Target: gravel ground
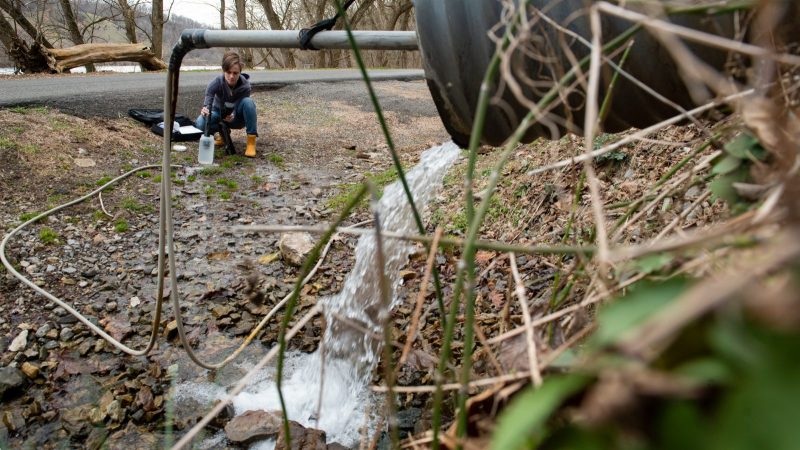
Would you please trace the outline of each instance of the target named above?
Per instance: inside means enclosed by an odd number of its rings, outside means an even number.
[[[331,220],[334,210],[328,205],[340,185],[361,181],[365,173],[380,173],[392,163],[362,83],[304,84],[255,94],[261,125],[257,159],[218,155],[214,169],[196,167],[196,143],[184,153],[173,152],[174,162],[185,165],[172,174],[179,289],[190,341],[204,358],[219,360],[248,333],[266,311],[290,291],[297,269],[278,258],[278,235],[231,234],[230,226],[253,223],[316,224]],[[0,274],[0,386],[4,419],[0,425],[0,448],[60,448],[66,446],[158,448],[164,441],[165,414],[171,384],[206,379],[209,375],[189,362],[176,339],[171,307],[166,306],[155,351],[148,357],[128,357],[96,336],[63,309],[48,302],[3,270]],[[138,349],[146,344],[155,305],[159,169],[149,169],[129,178],[103,194],[104,213],[98,197],[62,211],[28,228],[10,242],[7,252],[10,261],[37,284],[59,296],[113,336]],[[160,140],[130,119],[83,119],[40,108],[0,109],[0,171],[0,220],[7,232],[27,215],[90,192],[96,185],[133,167],[160,161]],[[375,85],[396,144],[405,162],[412,165],[422,150],[447,138],[423,82],[382,82]],[[305,291],[301,312],[318,297],[337,291],[347,269],[352,240],[344,238],[335,245],[313,288]],[[170,421],[177,435],[196,421],[208,405],[183,404]],[[316,347],[321,325],[317,322],[291,343],[292,348],[309,351]],[[215,374],[220,384],[228,384],[243,374],[246,364],[235,364]],[[271,323],[249,353],[257,353],[259,346],[274,343],[279,324]],[[244,132],[234,131],[233,138],[241,154],[244,147]]]

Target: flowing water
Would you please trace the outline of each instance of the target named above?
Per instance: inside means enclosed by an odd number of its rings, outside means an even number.
[[[325,430],[328,443],[337,442],[346,446],[354,446],[359,442],[363,427],[373,428],[375,415],[380,413],[381,399],[369,391],[368,385],[380,354],[381,341],[371,336],[382,336],[382,324],[390,312],[382,304],[378,282],[381,272],[375,263],[375,235],[365,235],[360,238],[355,251],[355,262],[340,293],[321,301],[328,326],[321,347],[325,349],[324,364],[319,351],[311,354],[294,353],[287,355],[284,374],[283,394],[286,400],[289,418],[305,426]],[[447,170],[459,156],[459,147],[449,142],[424,151],[418,165],[406,173],[408,184],[419,210],[423,211],[441,184]],[[403,233],[416,233],[417,228],[402,186],[397,182],[386,187],[377,207],[382,229]],[[237,416],[248,410],[280,410],[275,380],[275,369],[271,368],[258,375],[260,379],[233,400]],[[406,263],[413,246],[400,239],[384,239],[382,247],[385,261],[384,272],[391,286],[392,304],[396,301],[395,291],[400,282],[399,271]],[[210,399],[222,397],[220,388],[185,386],[180,390]],[[274,442],[262,442],[254,448],[272,448]]]

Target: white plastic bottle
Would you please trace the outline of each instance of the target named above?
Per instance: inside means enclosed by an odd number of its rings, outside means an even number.
[[[204,133],[199,140],[198,161],[200,164],[207,165],[213,164],[214,156],[214,139],[209,135],[210,115],[206,117],[206,121]]]

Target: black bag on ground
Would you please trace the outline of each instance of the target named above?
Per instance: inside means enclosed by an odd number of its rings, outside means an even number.
[[[161,109],[129,109],[128,114],[135,119],[150,126],[151,132],[163,137],[163,131],[164,111]],[[202,135],[203,131],[195,128],[191,130],[185,130],[173,129],[171,142],[198,141]],[[182,127],[195,126],[194,122],[187,117],[181,114],[175,114],[175,121]]]

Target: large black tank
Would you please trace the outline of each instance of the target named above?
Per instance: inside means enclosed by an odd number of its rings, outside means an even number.
[[[502,36],[505,28],[502,23],[503,5],[500,0],[415,0],[417,26],[427,82],[440,115],[449,133],[458,144],[465,145],[469,140],[481,82],[497,44],[488,35]],[[518,51],[514,56],[514,70],[523,75],[515,77],[523,88],[525,97],[535,102],[577,61],[589,55],[589,48],[531,13],[532,30],[525,54]],[[648,31],[641,30],[634,37],[634,43],[624,68],[635,77],[669,99],[687,109],[694,105],[671,56]],[[605,131],[614,132],[633,127],[645,127],[675,115],[676,110],[651,96],[633,83],[621,77],[614,89],[611,109],[603,125]],[[481,142],[492,145],[500,145],[508,138],[528,111],[501,81],[492,87],[500,101],[491,102]],[[578,132],[582,129],[585,101],[584,88],[580,85],[570,92],[565,91],[567,107],[562,105],[553,110],[545,124],[533,125],[523,140],[528,142],[538,137],[556,138],[568,131]],[[531,0],[530,5],[539,9],[562,26],[591,41],[588,10],[591,0]],[[669,16],[670,22],[727,37],[734,36],[734,13],[716,16],[696,15]],[[728,61],[727,52],[689,43],[690,49],[705,62],[718,69],[723,69]],[[610,40],[632,26],[632,22],[602,14],[603,42]],[[614,72],[606,64],[602,72],[600,100]],[[524,77],[534,82],[523,83]],[[614,59],[619,62],[619,53]]]

